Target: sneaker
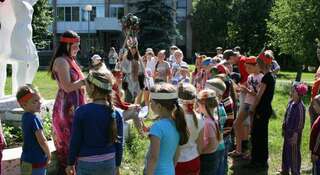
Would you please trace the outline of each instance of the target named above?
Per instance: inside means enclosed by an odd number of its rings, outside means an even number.
[[[290,175],[289,172],[285,172],[281,170],[281,171],[276,172],[276,175]]]

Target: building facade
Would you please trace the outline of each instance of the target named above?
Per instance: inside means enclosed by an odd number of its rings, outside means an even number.
[[[96,52],[107,53],[110,47],[114,47],[117,49],[121,48],[124,38],[120,21],[121,18],[129,12],[134,13],[134,9],[128,5],[140,1],[138,0],[52,0],[51,4],[54,10],[55,19],[52,28],[55,37],[53,43],[55,43],[62,33],[67,30],[72,30],[78,33],[81,37],[81,55],[85,56],[93,47]],[[165,0],[166,4],[176,9],[175,18],[177,27],[184,38],[176,41],[172,44],[175,44],[183,50],[187,57],[191,57],[192,45],[192,34],[190,20],[190,16],[192,8],[192,0]]]

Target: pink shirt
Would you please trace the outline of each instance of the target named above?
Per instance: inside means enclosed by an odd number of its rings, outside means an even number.
[[[256,75],[252,74],[249,75],[247,81],[247,86],[249,90],[250,88],[250,90],[255,92],[256,93],[257,93],[260,87],[261,83],[261,82],[263,75],[264,74],[260,73]],[[245,103],[252,105],[254,103],[255,99],[256,96],[254,96],[249,93],[247,93],[245,99]]]
[[[204,135],[203,140],[204,138],[204,143],[203,147],[206,148],[209,143],[209,139],[217,140],[216,139],[216,125],[215,121],[214,121],[209,117],[205,117],[204,122]],[[206,151],[202,153],[205,154],[206,154],[214,152],[216,150],[209,150],[211,151],[206,150]]]

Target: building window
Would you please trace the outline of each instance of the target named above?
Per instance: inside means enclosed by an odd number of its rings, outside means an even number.
[[[114,6],[115,7],[110,7],[110,12],[109,16],[112,17],[120,19],[124,16],[124,7]]]
[[[81,20],[83,21],[87,21],[88,19],[88,14],[82,7],[81,12]]]
[[[79,21],[80,19],[79,11],[79,7],[72,7],[72,21]]]
[[[124,15],[124,9],[125,8],[122,7],[118,8],[118,14],[117,12],[118,18],[119,19],[121,19]]]
[[[58,7],[57,10],[57,17],[58,19],[56,20],[60,21],[64,21],[65,19],[64,20],[65,12],[64,7]]]
[[[178,8],[176,12],[177,12],[177,17],[186,17],[186,9],[182,8]]]
[[[65,21],[71,21],[71,7],[65,7]]]
[[[175,1],[177,2],[177,8],[186,8],[187,6],[187,0],[179,0]]]
[[[94,21],[94,20],[96,17],[97,11],[96,7],[92,7],[92,11],[89,12],[90,14],[90,21]],[[84,8],[81,9],[82,13],[81,17],[82,21],[88,21],[88,12],[84,10]]]
[[[103,6],[97,6],[96,9],[96,17],[105,17],[105,7]]]
[[[94,20],[96,17],[97,12],[97,8],[96,7],[92,7],[92,11],[90,13],[90,21],[94,21]]]

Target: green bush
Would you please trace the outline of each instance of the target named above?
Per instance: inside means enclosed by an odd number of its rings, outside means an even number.
[[[14,125],[14,123],[10,121],[7,121],[3,123],[3,133],[6,140],[7,146],[9,148],[20,146],[22,145],[23,141],[23,135],[21,126],[18,126]],[[48,140],[51,140],[52,138],[52,125],[51,114],[48,112],[46,112],[43,116],[42,120],[43,122],[43,128],[44,134]]]

